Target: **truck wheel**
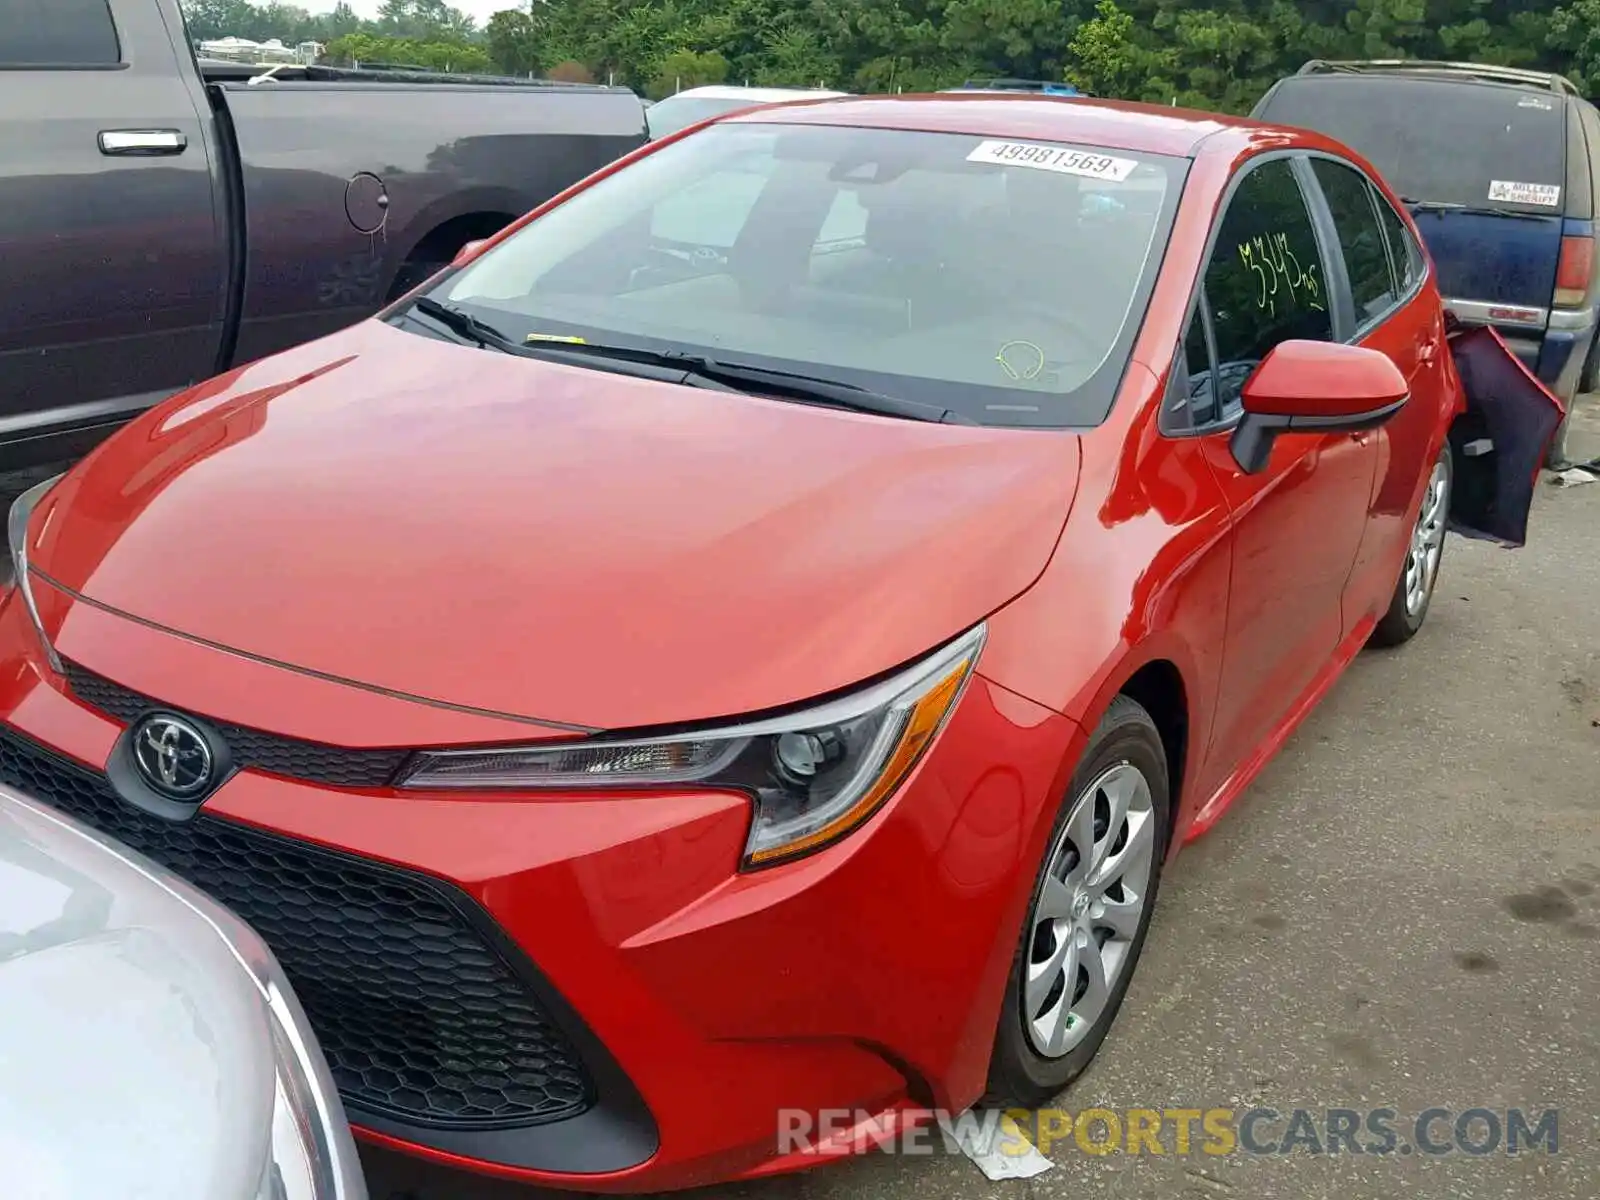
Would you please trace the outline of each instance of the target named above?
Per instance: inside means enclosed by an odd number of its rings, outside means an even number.
[[[1570,465],[1567,449],[1567,437],[1571,410],[1579,397],[1600,389],[1600,334],[1597,334],[1589,349],[1577,383],[1574,396],[1565,400],[1568,411],[1551,440],[1544,465],[1551,470],[1560,470]]]
[[[1578,392],[1583,395],[1600,389],[1600,333],[1591,344],[1578,384]]]
[[[1570,418],[1570,400],[1569,403],[1569,413],[1564,417],[1551,439],[1544,464],[1550,470],[1561,470],[1571,465],[1567,453],[1567,437]]]

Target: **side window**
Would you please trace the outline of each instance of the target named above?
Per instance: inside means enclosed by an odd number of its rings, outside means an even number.
[[[1211,307],[1217,362],[1216,395],[1222,417],[1236,411],[1243,382],[1273,347],[1290,339],[1332,340],[1332,329],[1318,244],[1305,200],[1289,160],[1279,159],[1261,164],[1242,178],[1230,201],[1205,273],[1205,293]]]
[[[119,44],[107,0],[0,0],[0,67],[51,66],[112,66],[121,62]]]
[[[1420,280],[1424,269],[1424,259],[1420,248],[1400,217],[1381,194],[1373,193],[1387,237],[1394,274],[1399,292],[1403,296]]]
[[[1399,298],[1386,244],[1376,208],[1377,197],[1365,176],[1355,169],[1329,159],[1314,158],[1312,167],[1333,217],[1351,287],[1358,327],[1383,314],[1397,303]]]

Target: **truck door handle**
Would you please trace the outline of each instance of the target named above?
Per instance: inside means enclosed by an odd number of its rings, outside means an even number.
[[[187,147],[187,137],[176,129],[122,129],[100,131],[98,138],[101,153],[110,156],[160,156],[181,154]]]

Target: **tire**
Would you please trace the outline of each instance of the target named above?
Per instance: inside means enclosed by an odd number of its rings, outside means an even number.
[[[1400,646],[1414,637],[1425,621],[1437,583],[1453,487],[1453,460],[1450,445],[1446,442],[1433,468],[1398,581],[1388,609],[1369,640],[1369,644],[1381,647]],[[1413,576],[1419,568],[1424,572],[1420,581]]]
[[[1168,840],[1171,805],[1166,754],[1157,728],[1143,706],[1119,695],[1096,728],[1053,825],[1046,854],[1036,876],[1028,912],[1015,953],[993,1048],[985,1105],[1036,1108],[1045,1104],[1087,1069],[1115,1019],[1138,962],[1156,900]],[[1082,1011],[1075,1029],[1071,1016],[1061,1018],[1067,987],[1066,966],[1057,955],[1072,955],[1064,936],[1083,944],[1093,928],[1105,983],[1097,1003],[1086,988],[1088,957],[1075,964],[1073,1002],[1064,1004],[1068,1013]],[[1088,840],[1120,868],[1111,872],[1112,885],[1086,903],[1081,897],[1094,895],[1068,883],[1079,876],[1077,843]],[[1107,790],[1128,800],[1124,811],[1134,820],[1099,822],[1099,812],[1110,808]],[[1103,936],[1096,924],[1123,907],[1121,930]],[[1028,987],[1033,966],[1041,961],[1057,968],[1039,972],[1041,983]],[[1088,880],[1095,875],[1094,862],[1106,862],[1092,853]],[[1130,842],[1137,837],[1143,846],[1130,857]],[[1143,895],[1136,909],[1129,901]]]
[[[1560,471],[1572,465],[1567,454],[1567,437],[1570,414],[1570,410],[1568,415],[1564,417],[1552,437],[1547,451],[1544,465],[1546,469]]]
[[[1589,348],[1572,396],[1563,398],[1567,412],[1550,441],[1544,464],[1547,469],[1560,470],[1572,465],[1567,452],[1568,435],[1571,412],[1579,396],[1593,392],[1600,387],[1600,335],[1597,335]]]
[[[1597,335],[1591,345],[1580,376],[1577,388],[1579,394],[1591,393],[1600,388],[1600,335]]]

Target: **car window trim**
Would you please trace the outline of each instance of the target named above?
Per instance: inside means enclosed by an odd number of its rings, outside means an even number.
[[[1174,354],[1181,355],[1198,301],[1204,290],[1206,269],[1211,260],[1224,220],[1241,184],[1251,173],[1270,162],[1288,160],[1301,188],[1302,196],[1315,231],[1317,220],[1312,200],[1306,193],[1296,162],[1306,160],[1309,152],[1301,148],[1267,150],[1250,158],[1230,178],[1215,209],[1188,302],[1189,318],[1184,321]],[[1161,435],[1176,438],[1207,437],[1230,431],[1241,421],[1242,409],[1237,409],[1213,422],[1176,429],[1159,428]],[[1207,304],[1205,332],[1214,380],[1218,370],[1216,345]],[[1337,314],[1330,309],[1330,321],[1337,320]],[[1316,199],[1321,202],[1320,189]]]
[[[1427,255],[1416,253],[1412,244],[1415,238],[1402,214],[1391,204],[1370,173],[1345,157],[1320,150],[1306,150],[1304,154],[1308,173],[1315,185],[1319,205],[1327,212],[1331,227],[1336,231],[1336,223],[1332,222],[1331,209],[1310,165],[1310,160],[1317,157],[1354,170],[1368,186],[1370,204],[1387,206],[1396,218],[1407,239],[1407,244],[1402,248],[1408,261],[1416,264],[1416,279],[1402,292],[1399,279],[1394,277],[1394,288],[1397,299],[1380,314],[1356,325],[1351,336],[1340,340],[1347,344],[1358,344],[1382,323],[1413,302],[1426,283],[1431,269]],[[1374,215],[1377,219],[1387,253],[1392,279],[1394,258],[1390,233],[1380,208],[1374,208]],[[1354,303],[1344,265],[1343,247],[1341,239],[1336,243],[1339,247],[1339,268],[1349,294],[1353,323]]]
[[[1158,418],[1158,433],[1173,438],[1191,436],[1201,430],[1211,430],[1218,422],[1199,423],[1195,419],[1190,392],[1193,376],[1187,361],[1187,342],[1195,321],[1199,319],[1206,358],[1206,366],[1213,380],[1213,397],[1217,370],[1217,358],[1214,330],[1203,280],[1192,296],[1168,371],[1167,386]],[[1181,383],[1184,388],[1182,411],[1186,414],[1186,422],[1180,424],[1173,414],[1181,409],[1174,402],[1174,393]]]
[[[1310,153],[1303,153],[1294,160],[1293,169],[1307,207],[1321,258],[1324,277],[1329,282],[1331,331],[1333,342],[1350,342],[1358,327],[1353,291],[1343,244],[1331,208],[1312,167]],[[1389,268],[1392,279],[1392,263]]]

